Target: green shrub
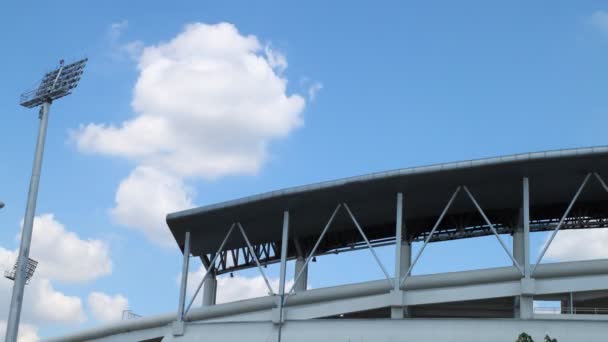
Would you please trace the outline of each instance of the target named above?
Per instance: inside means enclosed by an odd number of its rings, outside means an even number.
[[[557,342],[557,339],[553,338],[553,340],[549,335],[545,335],[544,342]]]
[[[534,341],[531,336],[524,332],[522,332],[518,337],[516,341],[517,342],[534,342]],[[544,340],[544,342],[558,342],[557,339],[553,338],[553,340],[549,335],[545,335]]]

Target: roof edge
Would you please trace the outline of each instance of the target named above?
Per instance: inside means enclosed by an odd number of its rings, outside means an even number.
[[[390,170],[343,178],[335,180],[315,183],[307,185],[286,188],[208,205],[193,208],[167,214],[166,218],[167,222],[189,216],[260,201],[276,197],[300,194],[317,190],[332,188],[354,183],[377,180],[387,179],[400,176],[409,175],[427,174],[448,171],[522,162],[526,162],[580,156],[586,156],[604,154],[608,154],[608,146],[596,146],[583,148],[561,149],[545,151],[514,154],[504,156],[484,158],[453,162],[435,164]]]

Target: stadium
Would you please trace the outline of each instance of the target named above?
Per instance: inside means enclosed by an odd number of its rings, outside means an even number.
[[[169,214],[166,223],[183,255],[180,292],[160,294],[174,297],[179,310],[164,315],[134,318],[48,340],[53,341],[139,341],[144,342],[195,341],[514,341],[522,331],[540,341],[547,334],[561,341],[604,341],[608,317],[608,260],[595,260],[547,263],[542,260],[558,231],[608,228],[608,146],[521,154],[394,170],[280,190]],[[427,244],[493,235],[502,246],[495,253],[506,253],[513,266],[421,275],[411,274]],[[366,249],[384,276],[380,279],[359,283],[311,289],[307,285],[309,263],[318,256]],[[269,296],[216,305],[217,276],[250,268],[258,269],[269,287]],[[190,284],[203,293],[203,306],[186,292],[190,258],[199,258],[208,271],[200,284]],[[530,233],[549,232],[549,238],[538,258],[530,258]],[[279,292],[274,294],[264,271],[264,265],[277,264],[280,268]],[[388,269],[374,251],[380,247],[394,246],[394,269]],[[543,312],[535,309],[533,301],[554,301],[562,303],[555,312]],[[288,261],[296,265],[292,285],[286,271]],[[417,253],[412,253],[412,242],[422,243]],[[512,246],[504,242],[507,235],[512,235]]]

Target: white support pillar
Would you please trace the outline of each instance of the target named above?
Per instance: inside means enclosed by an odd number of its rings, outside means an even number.
[[[182,274],[180,288],[180,293],[176,320],[173,324],[173,332],[174,336],[180,336],[184,334],[185,302],[186,293],[187,287],[187,282],[189,266],[190,250],[190,233],[188,230],[185,234],[185,240],[184,244],[183,257]]]
[[[281,341],[281,326],[283,322],[283,313],[285,294],[286,275],[287,257],[288,252],[289,232],[289,212],[284,210],[283,217],[283,224],[281,245],[280,266],[280,271],[279,288],[278,290],[279,294],[277,302],[277,311],[278,317],[273,317],[273,323],[279,324],[279,331],[278,340]]]
[[[403,296],[403,292],[400,288],[400,280],[408,271],[411,265],[411,243],[408,241],[406,228],[404,222],[403,197],[402,192],[397,194],[396,213],[396,233],[395,256],[395,272],[393,293],[397,301],[400,301]],[[405,317],[409,317],[407,307],[401,305],[391,306],[391,319],[400,319]]]
[[[524,265],[525,261],[524,262],[525,257],[524,253],[525,253],[524,231],[523,222],[523,209],[520,209],[519,217],[518,222],[513,232],[513,255],[515,259],[520,265]]]
[[[529,319],[533,318],[533,297],[530,293],[526,293],[528,288],[533,286],[533,279],[531,279],[530,260],[530,245],[529,241],[530,229],[530,202],[529,179],[524,176],[522,184],[522,194],[523,192],[522,205],[521,225],[521,231],[518,235],[514,234],[513,241],[514,239],[514,253],[519,253],[520,260],[516,259],[524,269],[524,276],[522,280],[522,295],[515,301],[519,309],[515,316],[521,319]],[[519,250],[515,250],[516,243]]]
[[[575,313],[574,306],[574,297],[573,292],[570,292],[569,295],[569,301],[568,299],[569,307],[569,312],[570,314],[574,314]]]
[[[211,306],[216,304],[217,292],[217,281],[215,273],[212,271],[208,277],[205,281],[203,287],[203,306]]]
[[[513,232],[512,238],[513,240],[513,254],[516,261],[522,265],[524,264],[524,253],[525,245],[524,247],[523,216],[523,208],[520,210],[517,224]],[[520,295],[514,296],[514,317],[519,319],[520,315]]]
[[[300,273],[302,271],[300,278],[295,284],[295,288],[294,289],[296,293],[304,291],[308,290],[307,289],[308,267],[309,266],[305,266],[305,261],[304,256],[298,256],[295,262],[295,266],[294,273],[296,275]]]

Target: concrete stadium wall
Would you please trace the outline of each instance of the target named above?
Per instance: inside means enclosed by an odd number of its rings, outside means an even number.
[[[589,321],[524,320],[502,319],[413,319],[409,320],[369,319],[359,319],[355,320],[341,319],[339,320],[316,320],[288,322],[282,328],[282,342],[395,342],[399,341],[486,342],[490,341],[503,342],[513,342],[522,331],[531,335],[535,341],[542,341],[546,333],[553,338],[557,338],[558,342],[605,342],[608,329],[608,322]],[[278,326],[268,323],[206,323],[188,325],[184,336],[172,336],[170,325],[164,328],[165,337],[161,342],[230,342],[255,341],[274,342],[278,341]],[[152,334],[127,333],[97,340],[95,342],[109,342],[138,341],[159,336],[160,330],[155,330]]]

